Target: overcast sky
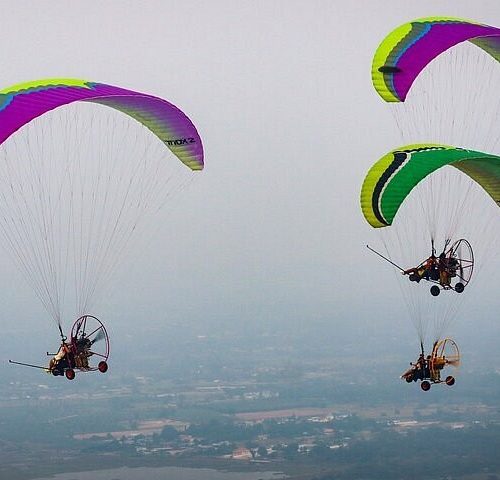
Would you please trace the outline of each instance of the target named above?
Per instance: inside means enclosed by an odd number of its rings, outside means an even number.
[[[112,332],[136,320],[158,324],[162,322],[188,322],[222,329],[227,322],[303,323],[319,329],[323,323],[352,322],[357,330],[375,320],[386,326],[406,315],[403,302],[399,301],[392,273],[364,249],[372,233],[361,215],[358,200],[361,182],[368,167],[382,154],[401,142],[391,115],[371,86],[370,69],[374,49],[391,29],[414,18],[439,15],[463,17],[500,26],[499,1],[442,0],[274,1],[167,1],[44,1],[2,0],[2,65],[0,79],[3,86],[44,77],[74,77],[114,84],[166,98],[187,113],[197,127],[204,142],[206,168],[165,217],[165,222],[144,251],[133,251],[120,268],[98,315],[104,315]],[[53,327],[43,310],[3,254],[0,258],[1,320],[7,331],[17,331],[19,323],[41,329]],[[497,308],[496,288],[485,283],[468,307],[489,326]]]

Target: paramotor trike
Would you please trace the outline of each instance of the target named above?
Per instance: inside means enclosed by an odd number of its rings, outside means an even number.
[[[447,250],[445,245],[445,248],[439,256],[435,256],[434,251],[430,257],[429,257],[416,267],[405,270],[402,273],[409,276],[409,281],[420,282],[422,279],[435,284],[431,287],[430,291],[433,296],[438,296],[441,290],[453,290],[458,293],[462,293],[469,282],[472,276],[474,264],[474,257],[471,245],[466,239],[459,239],[452,244]]]
[[[400,377],[409,383],[420,380],[422,390],[427,391],[431,388],[431,384],[446,383],[446,385],[451,386],[455,384],[455,377],[451,375],[446,376],[443,381],[441,374],[442,370],[450,366],[458,367],[460,363],[460,354],[456,342],[448,338],[434,342],[432,354],[425,356],[423,349],[419,357],[416,362],[411,364],[411,368],[402,374]]]
[[[55,354],[46,353],[53,356],[49,363],[48,367],[33,365],[9,360],[10,363],[37,368],[41,368],[55,376],[65,376],[69,380],[74,380],[76,371],[86,372],[97,371],[104,373],[108,370],[109,344],[109,337],[105,327],[101,321],[94,316],[90,315],[83,315],[74,322],[69,339],[61,334],[62,340],[58,352]]]

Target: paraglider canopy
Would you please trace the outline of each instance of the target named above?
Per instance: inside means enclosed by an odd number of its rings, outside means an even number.
[[[417,144],[404,146],[394,150],[385,155],[371,167],[364,180],[361,192],[361,206],[363,214],[370,225],[376,228],[390,226],[399,208],[413,188],[426,177],[442,167],[449,165],[460,170],[474,180],[498,203],[500,202],[500,156],[450,146],[435,144]]]
[[[462,42],[469,41],[484,50],[496,60],[500,60],[500,29],[467,20],[448,17],[428,17],[409,22],[395,29],[381,42],[374,55],[372,66],[372,79],[374,87],[381,97],[388,102],[404,102],[413,83],[422,70],[435,58],[447,50]]]
[[[178,158],[192,170],[203,170],[203,149],[201,140],[194,126],[187,116],[176,107],[165,100],[157,97],[105,84],[76,79],[55,78],[35,81],[16,85],[0,90],[0,144],[27,123],[53,109],[78,101],[83,101],[101,104],[123,112],[141,123],[154,133]]]

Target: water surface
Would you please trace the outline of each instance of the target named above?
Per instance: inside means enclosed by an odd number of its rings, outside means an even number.
[[[171,480],[275,480],[287,478],[284,474],[277,472],[227,472],[203,468],[163,467],[151,468],[153,467],[139,467],[135,468],[124,467],[119,468],[95,471],[79,472],[56,474],[55,476],[39,478],[35,480],[145,480],[162,480],[166,479]]]

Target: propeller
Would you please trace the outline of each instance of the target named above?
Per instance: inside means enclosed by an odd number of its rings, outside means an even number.
[[[460,242],[458,248],[457,255],[456,255],[459,260],[459,266],[460,278],[463,279],[463,268],[461,258],[462,260],[462,242]]]
[[[92,345],[97,342],[104,339],[105,337],[104,330],[101,328],[97,333],[94,338],[91,342]]]

